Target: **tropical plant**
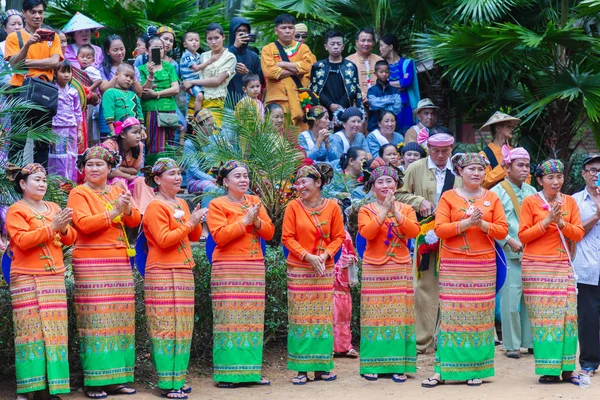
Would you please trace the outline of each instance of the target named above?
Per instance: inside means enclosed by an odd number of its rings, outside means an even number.
[[[160,26],[165,25],[173,28],[178,35],[182,36],[188,30],[203,32],[210,22],[218,22],[227,30],[229,21],[225,18],[225,5],[221,2],[199,10],[194,1],[184,0],[130,0],[126,1],[116,0],[97,1],[93,0],[55,0],[49,4],[46,14],[46,23],[59,28],[63,27],[71,18],[78,11],[104,25],[105,29],[100,30],[100,35],[118,34],[124,38],[126,47],[130,49],[134,47],[137,35],[146,31],[147,26]]]
[[[249,170],[251,191],[261,199],[276,228],[274,243],[279,243],[285,207],[293,197],[292,185],[295,173],[304,158],[302,151],[289,139],[280,133],[267,118],[263,120],[253,104],[242,102],[237,105],[234,113],[231,105],[224,109],[222,133],[207,133],[195,126],[194,133],[186,138],[194,143],[195,152],[177,156],[183,166],[189,166],[196,161],[204,170],[208,171],[230,160],[237,160],[245,163]]]

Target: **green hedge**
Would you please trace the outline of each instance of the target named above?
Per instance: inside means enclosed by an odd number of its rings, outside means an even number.
[[[266,257],[266,299],[265,322],[265,342],[267,347],[277,341],[285,343],[285,337],[287,333],[287,288],[286,265],[281,246],[276,248],[268,246]],[[192,358],[196,359],[195,364],[210,367],[212,352],[212,311],[210,293],[210,282],[211,270],[202,247],[194,247],[193,252],[196,263],[195,274],[195,324],[191,352]],[[7,285],[3,283],[0,287],[0,358],[1,376],[8,379],[14,378],[14,339],[12,325],[12,314],[10,293]],[[136,271],[134,275],[136,287],[136,376],[152,370],[146,324],[144,305],[143,279]],[[69,268],[66,279],[69,313],[69,343],[71,372],[76,374],[82,370],[79,355],[79,344],[76,326],[76,319],[73,301],[73,278]],[[354,337],[358,339],[359,319],[359,295],[360,287],[353,288],[354,311],[352,326]]]

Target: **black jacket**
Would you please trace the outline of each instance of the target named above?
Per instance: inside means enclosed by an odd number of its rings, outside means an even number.
[[[360,88],[358,77],[358,70],[354,63],[344,58],[340,67],[340,72],[342,75],[347,96],[352,106],[363,109],[362,94]],[[330,69],[330,63],[328,57],[315,63],[311,68],[310,83],[312,91],[319,95],[320,95],[327,81]]]
[[[246,25],[250,28],[250,24],[247,19],[239,17],[233,17],[230,23],[230,33],[229,38],[230,40],[229,51],[236,56],[237,62],[245,65],[251,74],[258,74],[262,82],[264,82],[264,78],[262,72],[260,60],[258,54],[246,45],[238,49],[234,46],[235,40],[235,31],[242,25]],[[244,95],[242,81],[243,75],[237,73],[230,81],[228,85],[228,91],[231,97],[237,101]]]

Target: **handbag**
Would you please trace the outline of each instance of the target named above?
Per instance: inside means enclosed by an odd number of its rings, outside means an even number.
[[[157,112],[158,126],[162,128],[178,128],[179,126],[179,121],[178,117],[176,113],[161,112]]]
[[[58,106],[58,88],[53,84],[47,81],[46,77],[44,75],[40,75],[40,77],[26,77],[23,82],[20,97],[25,100],[47,109],[51,116],[56,115]],[[17,30],[17,34],[20,48],[23,48],[23,40],[21,32]]]
[[[291,77],[298,89],[298,93],[299,101],[303,109],[305,109],[307,104],[311,104],[313,106],[319,105],[318,96],[310,88],[304,87],[300,79],[297,75],[292,75]],[[280,42],[276,40],[275,43],[282,61],[286,62],[290,62],[290,61],[283,47]]]

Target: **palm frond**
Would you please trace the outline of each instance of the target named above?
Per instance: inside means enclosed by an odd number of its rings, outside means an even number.
[[[498,21],[508,15],[513,11],[522,6],[532,3],[532,0],[455,0],[447,2],[452,11],[451,16],[463,22],[474,22],[476,23]]]

